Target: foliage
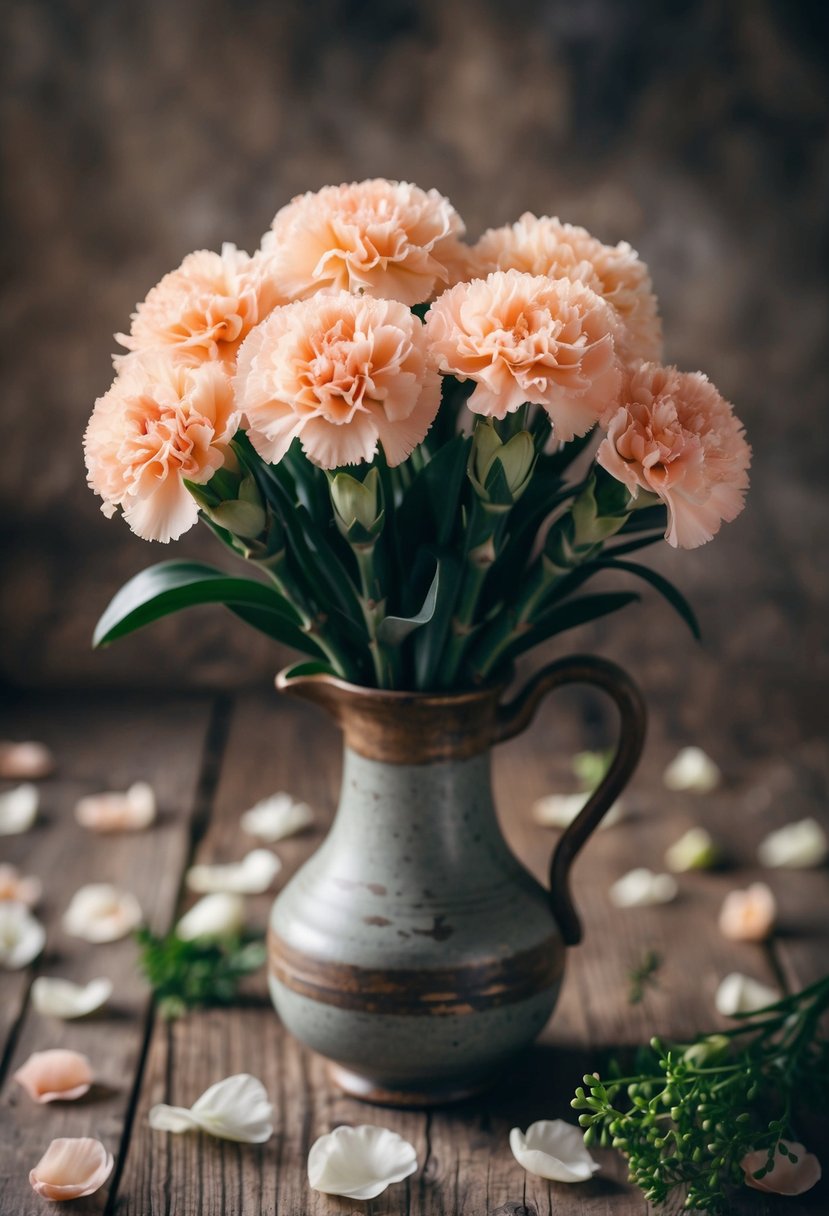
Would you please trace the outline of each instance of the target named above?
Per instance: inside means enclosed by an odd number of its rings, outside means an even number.
[[[793,1128],[809,1107],[823,1104],[829,1079],[829,1038],[823,1018],[829,1008],[829,977],[756,1013],[741,1016],[740,1025],[728,1031],[703,1035],[689,1045],[666,1046],[657,1039],[638,1055],[635,1075],[624,1075],[618,1061],[612,1060],[603,1079],[598,1073],[586,1075],[571,1104],[579,1112],[586,1140],[618,1148],[628,1160],[631,1177],[651,1203],[663,1203],[678,1187],[686,1190],[685,1207],[718,1215],[732,1211],[731,1193],[743,1183],[742,1158],[751,1150],[767,1150],[767,1163],[755,1176],[761,1178],[771,1167],[777,1153],[788,1153],[781,1141],[798,1139]]]
[[[154,993],[162,1016],[171,1019],[179,1017],[191,1008],[206,1005],[222,1005],[230,1003],[236,995],[240,979],[260,968],[267,957],[261,936],[250,934],[219,939],[182,940],[173,932],[159,938],[146,928],[135,934],[141,950],[139,964]]]

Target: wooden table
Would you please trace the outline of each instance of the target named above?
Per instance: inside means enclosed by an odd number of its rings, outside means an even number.
[[[575,890],[586,925],[586,943],[572,952],[560,1006],[537,1048],[486,1099],[432,1113],[381,1111],[342,1097],[328,1085],[323,1066],[283,1033],[258,976],[234,1008],[198,1012],[171,1024],[156,1017],[130,941],[92,947],[63,934],[59,920],[74,890],[88,881],[111,881],[135,892],[153,929],[164,930],[184,905],[181,876],[192,857],[207,861],[239,859],[252,843],[238,830],[239,813],[264,795],[282,788],[311,803],[318,813],[318,830],[276,845],[287,877],[318,843],[335,806],[340,754],[333,729],[311,710],[264,692],[240,697],[69,695],[22,699],[0,719],[2,736],[44,739],[58,755],[58,774],[42,785],[42,813],[30,833],[0,840],[0,857],[43,879],[45,894],[40,913],[49,930],[46,953],[33,970],[0,975],[0,1033],[5,1044],[0,1107],[0,1213],[15,1216],[51,1210],[28,1188],[27,1173],[53,1137],[95,1135],[116,1156],[116,1168],[105,1190],[68,1208],[79,1213],[194,1216],[317,1216],[349,1213],[490,1216],[602,1214],[620,1216],[649,1210],[614,1153],[598,1152],[603,1168],[596,1180],[571,1188],[527,1176],[508,1151],[508,1129],[546,1117],[572,1117],[568,1101],[584,1070],[595,1067],[604,1048],[642,1043],[653,1033],[681,1038],[718,1024],[712,996],[726,972],[740,970],[768,982],[798,987],[825,971],[829,937],[826,871],[766,873],[781,906],[781,928],[770,948],[726,943],[716,928],[716,916],[725,891],[758,876],[754,860],[757,841],[771,828],[819,809],[826,779],[826,752],[809,742],[780,756],[729,736],[710,748],[727,767],[724,787],[708,797],[666,793],[660,773],[679,745],[692,742],[669,711],[654,714],[645,758],[628,796],[629,818],[597,835],[575,867]],[[557,708],[544,710],[529,733],[501,748],[496,759],[496,790],[508,839],[531,870],[542,876],[555,835],[532,824],[530,806],[541,793],[573,788],[568,758],[576,749],[609,741],[610,729],[593,700],[566,693]],[[420,1170],[367,1205],[326,1197],[309,1190],[304,1173],[308,1149],[318,1135],[341,1123],[379,1122],[403,1133],[417,1147]],[[189,1105],[213,1081],[244,1070],[261,1078],[276,1106],[276,1135],[262,1147],[240,1146],[195,1135],[174,1136],[149,1130],[146,1112],[158,1101]],[[730,869],[682,876],[678,901],[658,909],[613,910],[608,898],[609,883],[636,864],[660,868],[665,848],[693,823],[707,824],[729,849]],[[156,826],[135,836],[97,837],[77,827],[71,811],[79,795],[141,779],[153,781],[162,809]],[[11,1079],[31,1051],[57,1046],[76,1048],[93,1059],[98,1083],[85,1100],[36,1107]],[[107,974],[116,982],[112,1005],[88,1021],[61,1023],[39,1017],[27,997],[35,972],[81,980]],[[814,1215],[829,1210],[826,1182],[801,1200],[774,1201],[752,1194],[740,1210]],[[664,958],[657,985],[637,1005],[629,1002],[629,973],[651,948]],[[269,897],[249,900],[251,924],[264,926]]]

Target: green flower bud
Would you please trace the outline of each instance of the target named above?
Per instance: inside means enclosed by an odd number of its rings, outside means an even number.
[[[521,431],[503,444],[491,422],[482,422],[475,427],[468,468],[468,474],[478,496],[486,502],[501,506],[510,506],[520,498],[530,481],[535,464],[536,456],[533,439],[529,431]]]
[[[382,492],[378,469],[372,468],[363,482],[347,473],[338,473],[330,481],[330,493],[338,527],[347,539],[363,543],[379,534],[383,525]]]
[[[245,539],[254,539],[263,532],[267,524],[266,512],[261,504],[238,499],[224,502],[206,512],[214,522],[235,536]]]

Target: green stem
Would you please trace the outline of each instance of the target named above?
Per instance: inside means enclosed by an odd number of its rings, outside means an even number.
[[[382,593],[381,581],[375,560],[376,540],[370,544],[353,544],[352,549],[356,558],[360,579],[361,591],[360,602],[369,638],[369,649],[378,688],[394,688],[398,671],[397,656],[394,650],[383,645],[378,636],[379,625],[385,615],[386,598]]]

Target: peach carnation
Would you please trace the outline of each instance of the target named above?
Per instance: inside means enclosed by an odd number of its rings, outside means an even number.
[[[224,448],[238,427],[231,380],[221,364],[210,362],[191,367],[158,352],[138,355],[125,361],[110,390],[97,401],[83,440],[89,485],[104,499],[102,510],[110,518],[119,506],[133,531],[143,538],[166,542],[177,538],[197,521],[199,508],[184,484],[184,478],[197,483],[206,483],[224,462]]]
[[[440,379],[429,361],[424,325],[400,302],[341,294],[322,295],[279,308],[251,334],[240,352],[235,385],[239,406],[247,418],[249,439],[265,461],[279,462],[297,436],[309,458],[324,469],[368,460],[374,456],[379,441],[390,465],[399,465],[424,438],[439,408]]]
[[[240,345],[251,329],[279,303],[284,302],[278,293],[266,259],[260,253],[251,258],[231,244],[225,243],[220,254],[205,249],[188,255],[177,269],[168,274],[152,289],[133,315],[130,334],[117,334],[116,338],[129,352],[168,348],[185,361],[221,360],[232,363]]]
[[[723,521],[730,522],[743,510],[751,452],[742,425],[730,405],[702,373],[681,373],[675,368],[648,363],[627,374],[620,405],[602,420],[608,432],[596,455],[597,461],[636,496],[640,488],[657,495],[667,504],[669,518],[666,539],[673,547],[694,548],[713,538]]]
[[[303,298],[317,292],[342,290],[397,300],[410,306],[430,299],[450,278],[449,262],[454,263],[464,225],[448,200],[433,189],[427,192],[410,183],[375,179],[327,188],[298,196],[278,212],[262,244],[278,284],[287,298]]]
[[[614,351],[614,319],[609,308],[594,291],[581,282],[535,276],[508,269],[449,289],[432,306],[426,319],[427,335],[441,371],[451,373],[462,380],[473,379],[477,384],[467,404],[473,412],[501,419],[527,402],[543,406],[553,422],[555,439],[563,442],[585,433],[617,399],[621,377]]]
[[[530,274],[578,280],[587,284],[613,308],[622,323],[616,338],[617,353],[624,363],[660,359],[662,354],[661,322],[647,267],[626,241],[613,246],[603,244],[585,229],[550,217],[537,217],[527,211],[515,224],[488,230],[470,250],[469,263],[474,274],[482,276],[496,270],[516,269]]]

